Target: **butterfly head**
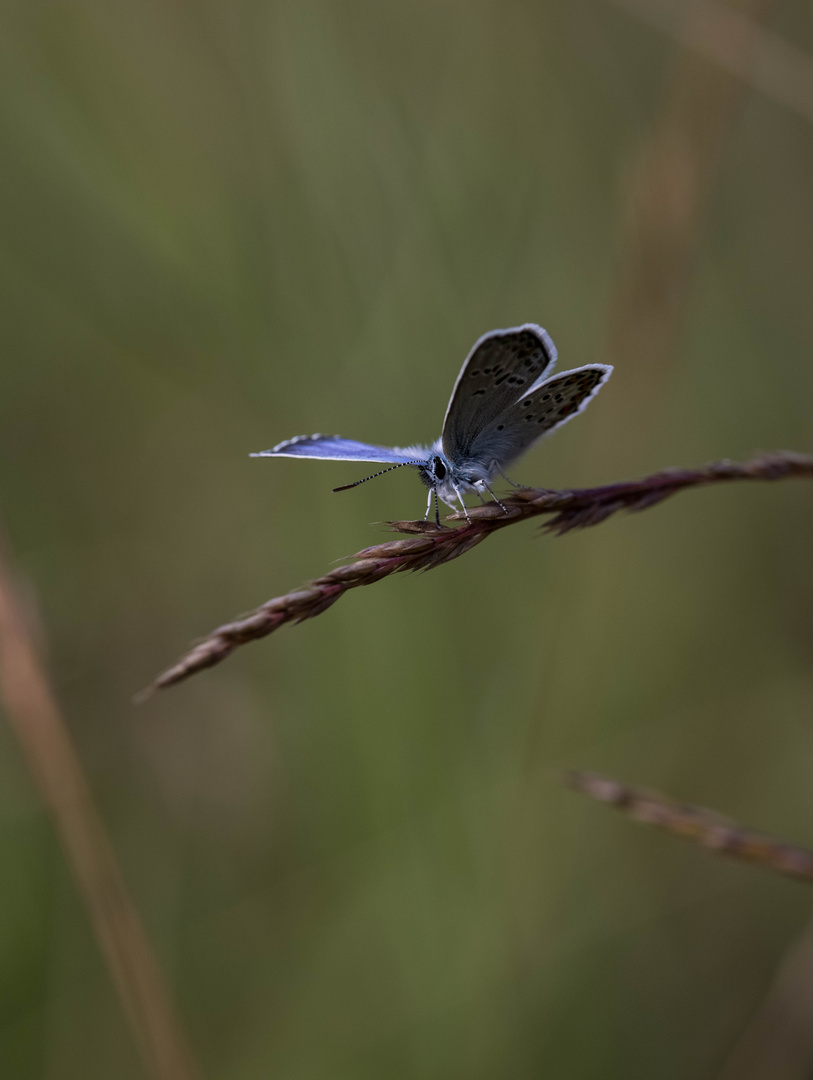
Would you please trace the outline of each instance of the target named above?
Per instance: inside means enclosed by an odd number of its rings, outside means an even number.
[[[439,441],[432,448],[425,464],[420,466],[419,471],[422,482],[445,503],[452,508],[457,509],[461,492],[471,491],[484,492],[484,481],[488,480],[490,471],[475,463],[469,462],[461,466],[451,461],[442,450]]]

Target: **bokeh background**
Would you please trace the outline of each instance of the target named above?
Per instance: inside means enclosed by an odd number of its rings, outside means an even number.
[[[53,683],[100,809],[206,1078],[256,1080],[714,1077],[749,1024],[810,915],[810,888],[712,856],[632,824],[562,787],[564,768],[592,768],[704,804],[802,843],[813,843],[812,495],[806,482],[709,488],[555,541],[528,525],[508,529],[451,566],[352,593],[319,619],[281,632],[138,708],[130,699],[197,636],[385,536],[384,520],[422,516],[425,492],[407,469],[338,496],[330,488],[364,475],[362,466],[248,458],[288,436],[322,430],[394,445],[436,438],[456,371],[474,340],[488,329],[537,320],[555,337],[563,367],[609,359],[617,371],[589,411],[523,459],[515,478],[536,486],[589,486],[762,449],[813,447],[813,123],[803,110],[755,86],[747,74],[776,60],[777,39],[803,64],[813,49],[810,3],[734,3],[746,31],[708,38],[743,67],[744,79],[682,44],[680,12],[593,0],[371,3],[367,0],[7,0],[0,15],[2,179],[1,215],[0,510],[16,563],[38,607]],[[146,1075],[49,819],[10,729],[0,731],[0,1075],[18,1080],[135,1080]]]

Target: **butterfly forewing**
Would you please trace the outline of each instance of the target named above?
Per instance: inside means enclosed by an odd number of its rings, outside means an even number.
[[[493,461],[503,467],[517,458],[535,442],[582,411],[608,378],[613,370],[611,366],[596,364],[561,373],[550,378],[538,380],[521,399],[507,409],[481,432],[474,441],[470,453],[472,458],[483,461]]]
[[[442,440],[444,452],[451,461],[470,457],[475,443],[487,427],[508,409],[546,373],[550,373],[556,361],[556,348],[545,330],[533,323],[512,329],[493,331],[480,338],[465,361],[454,387],[444,422]]]
[[[327,460],[339,460],[376,462],[392,464],[411,464],[427,456],[417,447],[403,449],[367,444],[337,436],[316,435],[300,436],[281,443],[269,450],[252,454],[253,457],[268,456],[300,457]]]

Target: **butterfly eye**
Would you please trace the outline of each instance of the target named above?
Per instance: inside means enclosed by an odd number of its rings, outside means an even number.
[[[447,474],[447,470],[441,458],[437,457],[433,460],[433,469],[436,479],[443,481]]]

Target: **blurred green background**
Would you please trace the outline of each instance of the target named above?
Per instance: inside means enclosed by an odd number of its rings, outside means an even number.
[[[0,509],[19,567],[36,590],[54,684],[113,841],[207,1077],[291,1080],[711,1077],[759,1003],[811,909],[808,889],[639,828],[561,787],[563,768],[595,768],[711,807],[810,845],[813,747],[813,502],[806,482],[711,488],[555,541],[519,525],[443,569],[353,592],[320,618],[278,634],[137,709],[130,697],[207,630],[383,538],[385,519],[423,516],[424,490],[407,470],[338,496],[330,489],[364,474],[358,465],[249,459],[285,437],[322,430],[395,445],[436,438],[458,365],[481,332],[533,320],[550,330],[565,367],[611,358],[617,371],[589,412],[523,459],[514,476],[534,486],[590,486],[760,449],[813,449],[813,127],[746,84],[723,131],[668,349],[628,351],[617,339],[618,281],[642,242],[629,224],[636,162],[658,128],[682,61],[678,43],[607,2],[227,0],[7,0],[0,15],[1,248]],[[62,855],[12,734],[0,727],[0,1075],[18,1080],[134,1080],[145,1075]],[[811,4],[776,3],[765,28],[813,53]]]

